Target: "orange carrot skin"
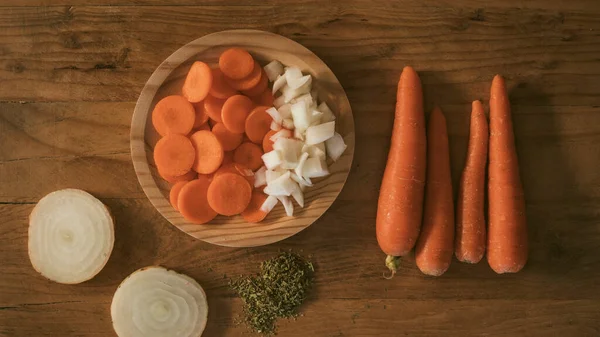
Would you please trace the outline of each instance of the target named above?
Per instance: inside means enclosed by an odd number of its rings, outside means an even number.
[[[462,173],[457,197],[456,212],[456,228],[455,255],[459,261],[470,263],[478,263],[482,258],[485,252],[486,238],[486,227],[484,210],[485,180],[489,133],[487,118],[484,111],[481,101],[473,101],[470,125],[470,135],[465,166]]]
[[[376,222],[376,232],[378,243],[383,252],[394,257],[403,256],[409,253],[415,245],[421,225],[426,166],[426,137],[421,82],[415,70],[410,67],[405,67],[400,78],[398,85],[396,109],[390,149],[380,191]]]
[[[427,171],[423,220],[422,228],[415,249],[415,257],[418,268],[425,274],[433,276],[440,276],[449,268],[454,250],[454,210],[452,186],[450,167],[450,160],[447,129],[445,117],[440,109],[436,107],[430,116],[427,132]]]
[[[510,105],[504,79],[498,74],[492,82],[490,100],[489,172],[488,192],[489,206],[488,247],[487,259],[490,266],[496,273],[514,273],[520,271],[526,263],[528,256],[528,240],[524,193],[520,177],[512,123]]]

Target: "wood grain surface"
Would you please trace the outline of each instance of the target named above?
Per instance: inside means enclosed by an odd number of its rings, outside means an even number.
[[[189,235],[209,243],[232,247],[253,247],[265,245],[283,240],[303,230],[315,222],[331,205],[342,189],[350,171],[354,152],[355,141],[354,122],[350,105],[347,97],[340,83],[332,72],[314,53],[292,40],[266,31],[237,29],[223,31],[206,35],[195,40],[178,49],[160,64],[151,76],[142,90],[136,104],[131,124],[131,157],[140,185],[150,201],[163,216],[172,224]],[[247,223],[240,215],[227,217],[219,216],[205,224],[199,225],[188,222],[181,214],[172,207],[169,198],[170,184],[160,177],[153,156],[153,150],[160,136],[152,124],[151,114],[158,101],[170,95],[182,95],[182,87],[191,65],[197,61],[202,61],[213,67],[218,66],[219,57],[223,51],[232,47],[241,47],[249,51],[258,62],[264,66],[273,60],[277,60],[287,66],[297,67],[304,74],[311,74],[314,79],[313,89],[317,91],[318,102],[325,102],[336,115],[336,131],[343,137],[347,147],[342,156],[335,162],[328,161],[329,176],[314,181],[314,185],[307,189],[304,194],[305,204],[303,208],[296,208],[293,217],[287,217],[282,206],[276,207],[261,223]]]
[[[140,267],[157,263],[194,277],[206,289],[211,310],[205,336],[251,336],[233,321],[241,312],[241,303],[226,285],[228,277],[257,271],[259,262],[286,248],[312,254],[317,269],[316,286],[297,321],[281,322],[280,336],[600,336],[600,111],[600,3],[594,0],[479,1],[469,0],[398,1],[356,0],[329,6],[313,0],[244,2],[238,1],[207,1],[199,6],[192,0],[178,0],[170,4],[156,0],[29,0],[5,0],[0,7],[0,336],[114,336],[108,312],[112,295],[122,279]],[[290,38],[309,48],[332,69],[346,91],[352,107],[356,129],[356,147],[352,170],[339,198],[315,225],[280,243],[257,248],[224,248],[197,241],[169,224],[151,205],[137,182],[129,152],[129,127],[136,99],[153,70],[176,49],[207,33],[239,28],[268,30]],[[490,81],[496,72],[506,76],[512,101],[517,148],[526,195],[530,240],[530,260],[523,271],[515,275],[494,275],[485,262],[472,266],[455,262],[441,279],[422,276],[411,258],[403,259],[399,275],[390,281],[382,278],[383,258],[374,236],[376,202],[391,131],[396,85],[401,68],[409,63],[421,73],[427,109],[438,103],[446,114],[449,128],[453,179],[457,182],[465,158],[470,102],[478,98],[488,101]],[[76,286],[59,285],[44,279],[33,270],[27,256],[27,218],[35,202],[48,192],[65,187],[84,188],[110,206],[116,219],[116,245],[106,268],[92,280]]]

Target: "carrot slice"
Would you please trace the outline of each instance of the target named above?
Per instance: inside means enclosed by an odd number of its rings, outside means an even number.
[[[226,81],[225,75],[223,73],[219,68],[213,68],[212,71],[213,78],[213,82],[211,88],[209,92],[210,95],[220,99],[226,99],[238,93],[237,91],[230,86]]]
[[[187,137],[177,134],[168,134],[157,142],[154,149],[154,159],[158,170],[169,176],[180,176],[186,174],[192,167],[196,158],[195,152],[191,142]]]
[[[265,134],[270,131],[270,126],[273,119],[266,111],[269,108],[265,106],[261,106],[254,108],[250,114],[247,118],[245,124],[245,128],[246,134],[250,140],[255,143],[260,144],[263,140]]]
[[[222,122],[222,110],[225,100],[224,100],[208,95],[204,101],[204,107],[206,112],[211,119],[217,122]]]
[[[183,96],[187,98],[188,101],[193,102],[201,102],[207,95],[212,85],[213,77],[210,67],[204,62],[197,61],[192,64],[182,88]]]
[[[250,202],[248,206],[241,214],[244,219],[248,222],[252,223],[256,223],[260,222],[266,218],[267,213],[261,210],[261,207],[267,198],[266,194],[259,190],[253,190]]]
[[[268,85],[268,78],[264,70],[261,70],[261,76],[259,81],[256,85],[251,88],[247,90],[244,90],[243,93],[248,96],[257,96],[261,94],[261,93],[265,91]]]
[[[193,129],[197,129],[201,127],[202,125],[206,124],[210,116],[206,113],[203,102],[199,102],[197,103],[192,103],[193,106],[195,111],[195,118],[193,126],[192,130]]]
[[[265,153],[269,152],[273,150],[273,146],[274,142],[269,139],[277,132],[273,130],[269,130],[265,135],[262,142],[262,145],[264,153]]]
[[[227,129],[235,133],[244,133],[245,129],[245,122],[248,115],[253,107],[253,103],[248,97],[241,95],[234,95],[226,100],[222,108],[222,121]]]
[[[242,79],[248,76],[253,71],[256,62],[250,54],[245,50],[241,48],[231,48],[224,51],[219,58],[219,67],[223,74],[232,79]]]
[[[248,76],[241,79],[237,79],[237,80],[226,78],[227,83],[233,88],[237,90],[248,90],[258,85],[262,76],[262,69],[259,63],[255,61],[254,68]]]
[[[179,193],[177,202],[179,211],[187,221],[197,224],[202,224],[210,221],[215,218],[217,214],[210,206],[207,199],[207,192],[211,183],[208,177],[201,174],[197,179],[191,181],[184,185]]]
[[[172,133],[186,135],[191,131],[195,123],[195,111],[193,106],[184,97],[177,95],[171,95],[160,100],[156,105],[152,113],[152,123],[157,132],[162,136]]]
[[[224,152],[224,157],[222,165],[225,165],[229,163],[233,163],[233,151],[228,151]]]
[[[234,162],[242,164],[254,171],[258,170],[263,164],[262,158],[263,152],[259,146],[253,143],[247,142],[242,144],[234,151]]]
[[[243,135],[238,133],[233,133],[226,128],[223,123],[217,123],[212,130],[213,134],[215,134],[223,147],[223,151],[230,151],[234,150],[242,143]]]
[[[243,177],[248,181],[251,186],[254,186],[254,173],[249,168],[244,165],[237,163],[232,162],[230,163],[224,164],[214,173],[214,177],[218,176],[225,173],[232,173],[237,174]]]
[[[202,174],[209,174],[215,172],[220,166],[223,160],[224,154],[223,147],[215,135],[209,131],[201,130],[193,134],[190,139],[196,154],[192,166],[195,171]]]
[[[259,95],[250,97],[253,102],[257,105],[268,106],[273,106],[274,100],[273,93],[272,95],[271,89],[268,88],[265,90],[260,94]]]
[[[175,208],[173,209],[178,210],[178,206],[177,201],[178,203],[178,197],[181,190],[188,182],[189,181],[180,181],[175,184],[171,189],[169,194],[169,198],[171,205]]]
[[[207,197],[210,207],[218,213],[223,215],[230,216],[238,214],[245,210],[251,199],[252,189],[248,181],[238,174],[228,173],[224,173],[214,177],[208,189]]]
[[[159,175],[165,180],[170,183],[177,183],[183,181],[190,181],[197,178],[197,174],[195,171],[191,170],[186,173],[186,174],[178,176],[173,176],[167,175],[160,171],[158,171]]]

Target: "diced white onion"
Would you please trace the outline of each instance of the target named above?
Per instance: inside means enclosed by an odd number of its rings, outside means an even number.
[[[284,119],[282,123],[282,126],[287,129],[289,130],[293,130],[295,128],[294,123],[292,119]]]
[[[264,190],[264,193],[275,196],[290,196],[294,189],[297,188],[297,184],[291,179],[291,174],[288,170],[285,173],[276,179],[267,184],[267,186]]]
[[[303,77],[303,75],[300,69],[296,67],[287,67],[285,70],[285,76],[287,81],[293,81]]]
[[[263,203],[260,208],[260,210],[268,214],[269,213],[271,212],[273,208],[277,205],[278,199],[274,196],[268,196],[266,200]]]
[[[274,131],[280,131],[282,129],[282,125],[281,125],[277,123],[273,120],[270,125],[270,129]]]
[[[279,95],[281,96],[276,97],[273,102],[273,106],[278,109],[279,108],[286,103],[284,95]]]
[[[263,166],[257,170],[254,174],[254,187],[258,187],[263,186],[267,184],[266,175],[267,170],[265,166]]]
[[[293,204],[289,197],[287,196],[278,196],[277,199],[281,202],[284,207],[287,216],[293,216],[293,211],[294,209]]]
[[[283,119],[277,108],[273,107],[269,107],[265,112],[270,115],[273,119],[273,121],[277,123],[277,124],[281,124]]]
[[[305,140],[304,131],[296,128],[293,133],[294,138],[295,138],[299,140],[303,141]]]
[[[311,106],[312,103],[313,105],[313,98],[311,94],[309,93],[305,94],[304,94],[298,97],[293,100],[293,103],[297,103],[298,102],[303,101],[305,102],[307,107]]]
[[[296,129],[303,131],[307,129],[310,125],[312,120],[312,114],[311,116],[312,111],[309,111],[305,101],[302,101],[295,103],[291,106],[291,110],[294,123]]]
[[[265,179],[267,184],[268,184],[275,180],[285,173],[285,171],[281,170],[266,170],[265,173]]]
[[[301,141],[295,139],[289,138],[283,138],[279,137],[273,144],[273,148],[281,153],[282,162],[281,167],[285,169],[294,169],[297,165],[303,144]]]
[[[327,153],[333,161],[337,161],[341,156],[347,147],[342,136],[338,133],[335,133],[334,136],[327,140],[325,143],[327,149]]]
[[[279,107],[278,110],[283,119],[287,119],[292,118],[291,105],[292,104],[286,103]]]
[[[306,145],[306,143],[302,149],[302,152],[307,152],[309,155],[309,157],[319,157],[325,159],[326,156],[325,143],[317,143],[319,144],[310,145]]]
[[[275,81],[278,76],[283,74],[284,72],[284,68],[282,64],[278,61],[277,60],[273,60],[265,66],[263,68],[270,82],[271,82]]]
[[[298,89],[302,87],[309,86],[312,84],[312,76],[310,75],[304,75],[306,76],[302,76],[299,78],[292,78],[294,79],[287,78],[287,83],[290,88],[294,89]],[[306,92],[302,92],[305,93],[309,93],[311,88],[307,88]]]
[[[113,220],[106,206],[99,200],[87,192],[76,189],[63,189],[51,193],[43,197],[34,208],[29,217],[28,240],[28,252],[33,268],[46,278],[56,282],[67,284],[75,284],[89,280],[99,273],[108,261],[114,245],[114,227]]]
[[[206,295],[201,286],[193,279],[188,276],[157,266],[152,266],[137,270],[129,276],[120,284],[115,293],[111,305],[111,314],[114,330],[119,337],[173,336],[196,337],[201,335],[206,326],[208,314],[208,307]]]
[[[302,174],[302,178],[312,178],[323,177],[329,175],[329,172],[325,161],[320,158],[308,158],[304,164]]]
[[[305,163],[309,156],[309,154],[305,152],[303,153],[302,153],[298,161],[298,163],[294,170],[295,174],[299,176],[302,176],[303,174],[303,167]]]
[[[291,173],[290,177],[297,183],[301,186],[312,186],[312,182],[308,178],[304,178],[300,176],[298,176],[295,172],[291,172]]]
[[[267,169],[271,170],[276,168],[282,163],[282,159],[280,153],[276,150],[274,150],[267,153],[263,154],[262,159]]]
[[[285,129],[281,129],[271,136],[269,139],[274,142],[278,139],[281,138],[289,138],[292,136],[292,132],[289,130]]]
[[[311,126],[313,126],[321,124],[321,119],[323,115],[323,113],[317,110],[312,110],[311,117]]]
[[[311,145],[317,144],[325,141],[333,136],[335,132],[335,121],[309,127],[306,132],[306,144]]]
[[[324,123],[329,122],[335,120],[335,116],[328,106],[325,102],[322,102],[316,109],[323,113],[321,120]]]
[[[291,196],[292,196],[299,206],[303,208],[304,206],[304,198],[302,190],[299,186],[297,189],[293,191]]]
[[[273,95],[287,84],[286,76],[278,76],[273,84],[272,93]]]

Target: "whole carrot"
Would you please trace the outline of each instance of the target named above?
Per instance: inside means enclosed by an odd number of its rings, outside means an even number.
[[[489,175],[488,191],[489,207],[488,248],[487,258],[490,266],[496,273],[512,273],[520,271],[527,261],[528,253],[528,244],[524,194],[519,172],[517,153],[515,148],[510,106],[504,80],[500,75],[496,75],[491,86],[490,106]]]
[[[452,260],[454,239],[454,218],[452,186],[450,168],[450,160],[447,129],[445,117],[440,109],[436,106],[430,115],[427,132],[427,176],[426,180],[423,222],[423,226],[416,245],[415,252],[416,264],[423,273],[433,276],[440,276],[447,270]]]
[[[415,70],[410,67],[405,67],[400,77],[397,92],[397,100],[390,148],[379,196],[376,223],[376,234],[380,248],[387,254],[386,265],[392,272],[392,277],[397,269],[399,257],[408,254],[415,245],[421,225],[426,165],[426,137],[421,82]]]
[[[485,178],[487,158],[489,133],[487,119],[480,101],[473,101],[470,122],[470,134],[466,162],[462,174],[457,198],[456,213],[456,228],[455,255],[459,261],[470,263],[478,263],[485,253],[486,227],[484,211]]]

